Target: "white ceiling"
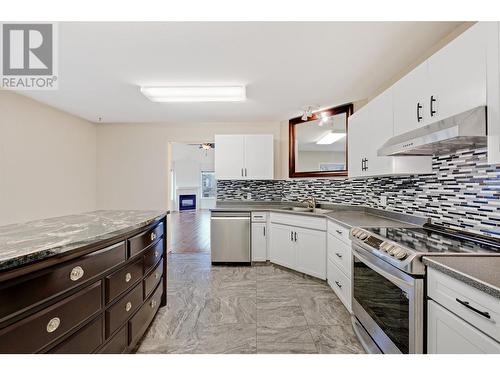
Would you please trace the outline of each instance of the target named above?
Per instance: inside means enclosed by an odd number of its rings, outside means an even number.
[[[366,98],[460,24],[443,22],[374,22],[258,23],[139,23],[60,23],[59,28],[59,91],[36,91],[22,93],[40,101],[95,122],[101,116],[103,122],[244,122],[285,120],[298,115],[303,105],[316,104],[322,107],[340,104]],[[145,98],[139,91],[139,85],[184,84],[241,84],[247,84],[248,101],[241,103],[154,103]]]

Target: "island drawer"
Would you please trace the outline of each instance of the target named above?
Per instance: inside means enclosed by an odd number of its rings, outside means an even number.
[[[126,324],[100,349],[99,353],[104,354],[120,354],[124,353],[127,349],[128,343],[128,328]]]
[[[19,281],[15,279],[0,286],[0,301],[5,301],[0,304],[0,322],[65,292],[107,271],[125,261],[126,257],[126,253],[125,242],[121,242],[86,255],[74,260],[69,261],[35,274],[29,278],[23,277]]]
[[[98,318],[91,322],[57,346],[49,351],[47,353],[62,354],[92,354],[103,342],[103,336],[102,331],[103,325],[102,316],[99,316]]]
[[[140,338],[141,338],[152,321],[155,315],[159,308],[161,301],[163,290],[162,284],[160,283],[155,291],[152,296],[148,298],[144,304],[134,317],[130,320],[128,324],[129,328],[129,345],[131,346],[135,345]]]
[[[147,298],[154,289],[158,283],[160,281],[163,274],[163,261],[160,261],[160,262],[156,267],[153,272],[144,279],[144,298]]]
[[[0,353],[35,353],[57,340],[93,315],[101,310],[101,304],[102,296],[101,292],[102,286],[100,281],[58,302],[51,306],[13,324],[0,331]]]
[[[161,223],[155,227],[141,233],[133,237],[128,239],[128,250],[130,258],[140,253],[149,246],[157,241],[162,237],[164,233],[163,224]]]
[[[163,254],[163,241],[160,241],[146,251],[144,255],[144,274],[148,273],[158,262],[162,256]]]
[[[106,338],[109,338],[112,334],[115,331],[123,324],[127,321],[142,303],[143,297],[142,283],[139,284],[112,306],[106,310]]]
[[[141,258],[136,261],[126,266],[106,277],[105,286],[106,284],[106,304],[112,301],[115,299],[122,293],[128,289],[134,284],[142,278],[143,274],[143,259]]]

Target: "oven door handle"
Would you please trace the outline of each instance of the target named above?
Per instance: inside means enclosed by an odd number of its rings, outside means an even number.
[[[390,281],[403,290],[406,291],[413,290],[414,286],[413,278],[409,276],[407,277],[413,281],[406,280],[393,274],[393,273],[383,269],[381,264],[379,267],[376,263],[381,261],[377,258],[372,255],[373,259],[368,259],[370,258],[359,251],[359,247],[353,247],[352,249],[356,257],[361,260],[364,264]],[[385,267],[392,267],[394,266],[386,265],[388,266],[382,265]],[[402,272],[397,270],[397,272]]]

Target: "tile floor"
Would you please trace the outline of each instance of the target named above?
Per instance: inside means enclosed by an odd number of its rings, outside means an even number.
[[[148,332],[137,349],[137,353],[360,353],[364,352],[352,330],[348,312],[327,284],[271,265],[248,267],[211,266],[209,253],[175,253],[168,256],[168,303],[158,313]]]

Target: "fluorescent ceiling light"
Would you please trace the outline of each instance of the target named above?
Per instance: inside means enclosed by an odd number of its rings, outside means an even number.
[[[234,102],[246,100],[246,90],[245,86],[164,86],[160,87],[141,87],[140,90],[149,100],[156,102]]]
[[[346,133],[337,133],[329,132],[316,142],[316,144],[332,144],[338,141],[346,136]]]

